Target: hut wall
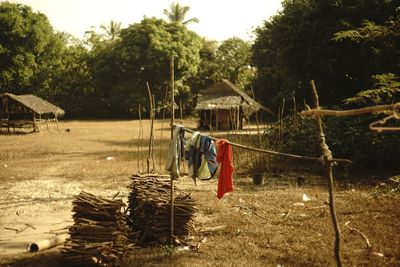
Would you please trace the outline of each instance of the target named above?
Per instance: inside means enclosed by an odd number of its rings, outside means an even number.
[[[201,110],[199,113],[200,120],[199,123],[199,129],[209,130],[211,126],[214,130],[223,130],[242,129],[242,121],[243,117],[242,110],[238,110],[237,108],[225,109],[205,110]]]
[[[230,115],[231,115],[229,110],[218,110],[214,113],[216,113],[216,124],[219,123],[216,126],[216,129],[221,130],[226,130],[231,129],[231,120]]]

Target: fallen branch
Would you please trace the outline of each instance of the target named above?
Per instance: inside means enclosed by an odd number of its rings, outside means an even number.
[[[258,214],[249,208],[244,206],[239,205],[235,205],[237,206],[233,206],[236,207],[244,209],[260,218],[267,220],[269,219]]]
[[[309,209],[316,209],[325,208],[328,206],[324,205],[322,206],[308,207],[306,208]]]
[[[350,110],[344,110],[340,111],[334,110],[324,110],[319,108],[319,107],[312,109],[308,108],[307,110],[300,112],[300,116],[336,116],[334,117],[352,116],[357,115],[377,112],[381,111],[394,110],[400,110],[400,102],[397,103],[389,105],[381,105]]]
[[[33,225],[26,223],[24,223],[26,226],[31,228],[35,230],[36,230],[36,226],[35,228]]]
[[[23,227],[19,229],[7,227],[3,227],[5,228],[3,229],[10,230],[17,232],[15,233],[18,234],[24,231],[28,228],[28,226],[24,226],[26,227]]]
[[[285,220],[289,215],[291,211],[292,210],[288,210],[285,214],[282,219]]]
[[[350,231],[355,232],[362,236],[364,239],[366,243],[367,248],[370,249],[372,248],[372,246],[367,236],[357,229],[349,226],[350,221],[348,221],[344,224],[345,226],[346,227],[350,229]]]
[[[202,229],[197,232],[200,234],[208,234],[218,231],[225,229],[228,226],[224,225],[220,225],[222,226],[209,227]]]

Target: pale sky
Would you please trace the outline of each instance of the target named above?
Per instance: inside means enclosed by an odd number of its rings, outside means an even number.
[[[81,39],[84,37],[85,31],[90,30],[91,25],[98,29],[101,24],[107,25],[113,20],[122,23],[122,27],[124,28],[131,24],[140,22],[144,16],[149,17],[166,18],[163,14],[163,10],[170,7],[172,0],[12,0],[8,2],[25,4],[32,7],[35,12],[39,11],[47,16],[55,30],[68,32]],[[192,23],[187,27],[204,38],[221,41],[235,36],[247,40],[252,40],[252,32],[256,27],[261,26],[264,20],[268,20],[271,16],[276,14],[281,8],[281,0],[174,0],[181,5],[191,7],[187,15],[187,19],[195,17],[199,18],[199,23]]]

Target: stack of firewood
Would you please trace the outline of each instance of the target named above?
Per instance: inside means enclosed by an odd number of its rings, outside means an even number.
[[[153,174],[151,175],[133,175],[131,184],[129,185],[130,191],[128,199],[128,224],[132,231],[137,234],[137,244],[143,246],[167,243],[170,239],[170,210],[171,206],[170,199],[170,191],[171,187],[169,178],[162,176]],[[174,186],[174,237],[179,238],[185,237],[194,231],[193,218],[196,211],[195,202],[190,196],[190,194],[186,194]]]
[[[128,241],[129,228],[126,223],[126,217],[121,210],[125,205],[120,199],[116,200],[109,200],[104,198],[98,197],[86,192],[81,192],[73,202],[73,213],[74,224],[69,229],[70,238],[68,238],[62,250],[67,261],[72,265],[76,265],[85,266],[94,264],[100,266],[118,266],[120,262],[128,251],[133,247]]]

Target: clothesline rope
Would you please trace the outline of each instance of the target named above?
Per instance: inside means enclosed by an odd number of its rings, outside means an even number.
[[[227,139],[227,143],[233,146],[257,152],[263,153],[280,156],[292,158],[297,159],[310,160],[315,161],[319,161],[323,160],[321,158],[304,156],[280,152],[269,150],[261,149],[243,145],[241,144],[231,142]],[[350,164],[353,162],[351,160],[345,159],[332,159],[333,162],[344,163]],[[186,131],[190,133],[194,133],[195,131],[180,125]],[[209,135],[210,138],[215,141],[219,139],[221,138],[219,138],[213,137]],[[175,124],[174,123],[173,127],[179,126]]]

